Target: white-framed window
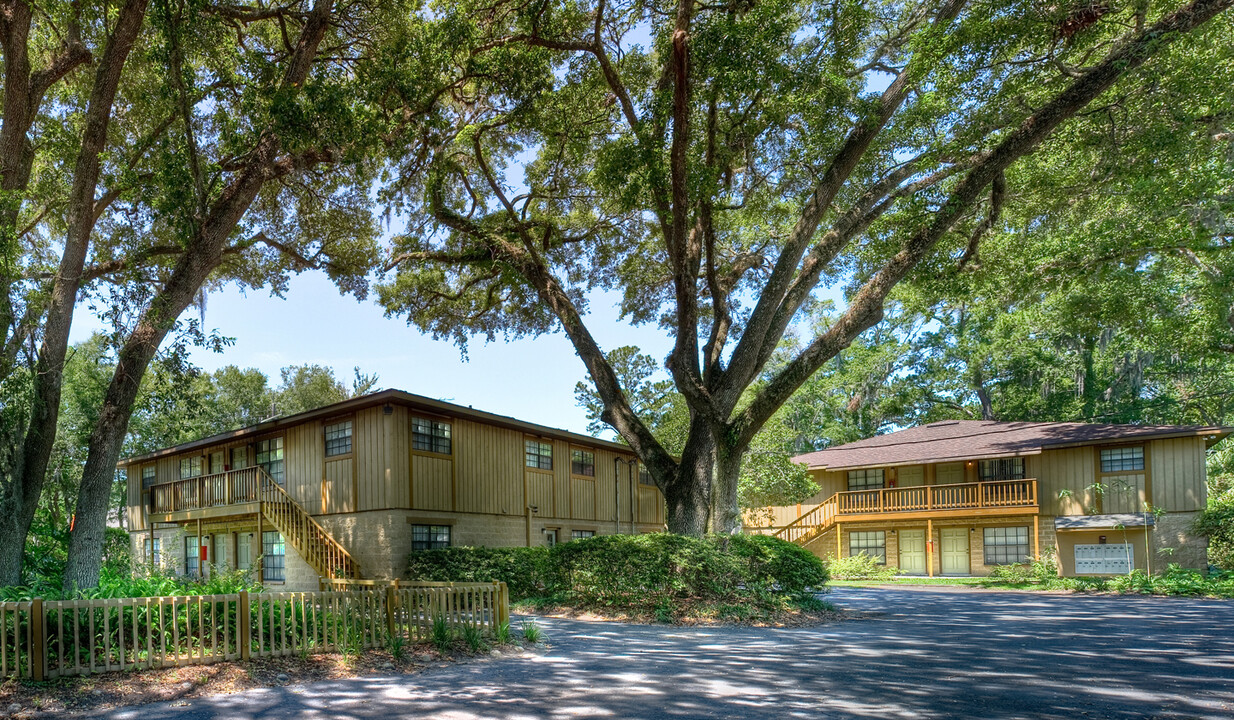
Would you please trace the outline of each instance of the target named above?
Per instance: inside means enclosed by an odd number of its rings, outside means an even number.
[[[144,551],[144,555],[145,561],[154,567],[161,567],[160,538],[147,538],[143,541]]]
[[[447,548],[451,546],[451,526],[445,525],[416,524],[412,526],[412,550],[426,550]]]
[[[578,449],[572,449],[571,454],[571,474],[576,475],[594,477],[596,473],[595,468],[595,456],[594,452]]]
[[[1012,527],[992,527],[984,528],[983,536],[984,544],[984,557],[986,565],[1007,565],[1027,562],[1031,560],[1029,548],[1029,530],[1027,526],[1014,526]]]
[[[203,474],[203,458],[200,456],[189,457],[181,458],[179,469],[179,478],[184,479],[199,477]]]
[[[185,562],[185,574],[192,576],[200,574],[201,566],[200,562],[201,544],[197,536],[187,536],[184,538],[185,552],[184,556]]]
[[[142,488],[147,489],[156,483],[157,475],[157,468],[155,464],[142,466],[141,473]]]
[[[577,540],[595,537],[595,531],[591,530],[572,529],[571,532],[571,540]]]
[[[877,559],[879,564],[886,564],[886,531],[851,531],[849,535],[849,554],[853,556],[864,554]]]
[[[1001,458],[999,459],[983,460],[979,461],[978,476],[980,481],[1012,480],[1025,478],[1025,463],[1023,458]]]
[[[638,472],[639,483],[642,485],[654,486],[655,484],[650,472],[644,465],[640,464]]]
[[[1144,471],[1144,446],[1125,446],[1113,448],[1104,448],[1100,450],[1101,473],[1109,473],[1127,471]]]
[[[546,544],[550,548],[555,546],[558,542],[558,529],[554,528],[547,528],[543,530]]]
[[[230,453],[230,466],[232,470],[237,470],[249,467],[248,454],[248,448],[245,446],[231,448]]]
[[[263,440],[256,442],[256,464],[264,469],[267,474],[280,485],[285,484],[284,442],[284,438],[280,436]]]
[[[325,456],[329,457],[350,454],[352,450],[353,423],[350,419],[326,425],[324,429],[325,443]]]
[[[881,468],[869,469],[851,470],[847,472],[848,490],[852,491],[884,488],[884,470]]]
[[[413,450],[450,455],[452,451],[451,423],[442,421],[419,417],[412,417],[412,436]]]
[[[213,475],[225,472],[225,465],[224,461],[225,457],[225,453],[221,450],[210,453],[209,458],[209,474]]]
[[[262,531],[263,552],[261,564],[263,581],[281,582],[286,580],[286,551],[284,539],[278,531]]]
[[[525,439],[525,463],[526,467],[538,469],[551,470],[553,466],[553,461],[552,452],[553,448],[552,443],[533,439]]]

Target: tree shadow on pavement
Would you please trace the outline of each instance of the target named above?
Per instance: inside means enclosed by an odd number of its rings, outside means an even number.
[[[417,675],[335,681],[194,700],[190,707],[153,706],[118,710],[107,716],[115,720],[329,718],[784,718],[965,717],[988,718],[1230,718],[1234,710],[1234,602],[1158,598],[1054,595],[925,589],[844,589],[836,590],[830,600],[844,608],[882,612],[877,618],[806,628],[679,628],[551,619],[541,621],[552,646],[542,654],[443,668]]]

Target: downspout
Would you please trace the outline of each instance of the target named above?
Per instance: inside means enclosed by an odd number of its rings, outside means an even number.
[[[614,512],[615,534],[620,534],[619,492],[619,472],[618,468],[620,463],[625,461],[619,457],[614,457]]]
[[[637,534],[635,528],[635,478],[637,461],[629,464],[628,471],[630,506],[630,533],[632,536]]]

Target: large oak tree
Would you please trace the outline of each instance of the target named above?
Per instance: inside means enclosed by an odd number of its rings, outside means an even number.
[[[1094,124],[1091,111],[1164,82],[1183,92],[1198,67],[1187,58],[1229,41],[1231,1],[1105,3],[736,1],[732,2],[529,2],[468,0],[440,13],[461,35],[451,58],[465,84],[441,98],[432,130],[404,138],[404,172],[390,188],[413,216],[431,219],[398,240],[388,267],[397,273],[380,291],[385,306],[423,328],[464,342],[473,334],[564,332],[587,368],[603,406],[602,416],[636,452],[666,496],[670,530],[693,534],[738,526],[737,475],[752,438],[819,368],[881,319],[890,293],[922,263],[964,266],[1016,196],[1008,175],[1044,146],[1058,158]],[[675,342],[665,364],[690,411],[689,433],[679,456],[668,452],[637,412],[588,325],[586,298],[595,288],[620,289],[631,322],[661,322]],[[818,288],[843,284],[849,298],[843,313],[772,369],[768,365]],[[1228,62],[1208,71],[1229,75]]]

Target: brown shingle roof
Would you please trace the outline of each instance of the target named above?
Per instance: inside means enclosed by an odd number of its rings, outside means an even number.
[[[1202,426],[1119,425],[1062,422],[1007,422],[959,420],[936,422],[866,439],[819,451],[796,456],[794,461],[807,464],[811,469],[834,469],[902,465],[1039,454],[1044,448],[1070,446],[1161,437],[1212,436],[1208,441],[1209,446],[1230,434],[1234,428]]]

